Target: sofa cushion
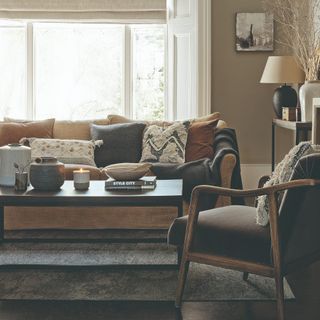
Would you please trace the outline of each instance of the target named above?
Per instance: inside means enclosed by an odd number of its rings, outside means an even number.
[[[214,153],[213,150],[214,134],[219,118],[209,121],[199,122],[195,122],[190,125],[188,132],[188,137],[186,147],[185,161],[188,162],[205,158],[212,158]]]
[[[104,178],[104,176],[98,168],[93,166],[88,165],[76,164],[65,164],[65,179],[68,180],[73,180],[73,171],[81,169],[89,170],[90,172],[90,180],[100,180]]]
[[[108,119],[110,122],[110,124],[132,123],[137,122],[141,123],[145,123],[147,126],[152,125],[157,125],[163,127],[169,126],[169,125],[173,124],[173,121],[167,121],[157,120],[151,121],[133,120],[128,118],[124,116],[118,115],[108,115]]]
[[[128,123],[133,122],[142,122],[146,124],[147,125],[153,125],[164,126],[162,127],[168,126],[174,123],[174,121],[170,121],[158,120],[151,121],[133,120],[123,116],[119,115],[107,115],[111,125],[112,124]],[[220,118],[220,114],[219,112],[215,112],[213,113],[202,117],[190,119],[186,121],[193,123],[194,122],[212,121],[211,120],[221,119]]]
[[[103,140],[103,145],[95,150],[95,161],[98,167],[105,167],[108,165],[115,163],[132,162],[134,163],[139,161],[141,157],[142,141],[143,132],[146,124],[140,123],[126,123],[124,124],[117,124],[104,126],[92,124],[91,127],[91,135],[93,140]]]
[[[185,155],[185,161],[187,162],[204,158],[212,158],[213,154],[213,150],[212,147],[214,139],[214,131],[219,122],[222,127],[224,123],[220,121],[220,116],[220,112],[216,112],[206,116],[185,121],[186,124],[190,122],[190,126],[188,132],[188,138],[186,146]],[[134,120],[132,120],[120,115],[108,115],[108,118],[111,124],[124,123],[128,123],[137,122]],[[171,121],[143,121],[147,126],[154,125],[165,128],[175,123]]]
[[[43,157],[55,157],[60,161],[65,164],[81,164],[95,166],[94,155],[94,151],[96,147],[100,147],[103,142],[101,141],[74,140],[64,139],[52,139],[30,138],[24,138],[19,141],[23,144],[31,147],[31,155],[32,159]]]
[[[140,162],[153,162],[176,163],[185,163],[185,149],[187,140],[188,132],[188,125],[181,122],[177,122],[165,128],[155,125],[151,125],[147,127],[144,133],[143,142],[142,156]]]
[[[246,260],[258,262],[271,265],[271,246],[270,229],[262,227],[256,224],[256,211],[254,207],[240,206],[229,206],[200,212],[198,222],[196,228],[193,246],[194,251]],[[168,243],[183,247],[188,215],[181,218],[175,219],[168,232]]]
[[[12,143],[18,143],[21,139],[25,137],[52,138],[53,134],[53,130],[55,119],[47,119],[49,120],[36,121],[32,121],[24,122],[26,121],[16,122],[4,122],[0,123],[0,146],[6,145]]]
[[[86,140],[91,140],[90,126],[91,124],[106,125],[110,123],[108,119],[99,119],[97,120],[78,120],[80,121],[56,120],[53,131],[53,138],[58,139],[67,139]]]

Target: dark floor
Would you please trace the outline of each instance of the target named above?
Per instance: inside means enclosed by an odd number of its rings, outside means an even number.
[[[68,320],[72,319],[79,320],[104,320],[108,319],[123,320],[156,320],[160,319],[193,320],[206,320],[211,319],[236,320],[251,319],[268,320],[275,319],[275,302],[256,302],[252,301],[240,302],[192,302],[184,303],[180,314],[176,311],[172,303],[132,302],[128,303],[86,302],[60,302],[20,301],[0,302],[0,320],[51,320],[51,319]],[[293,275],[288,279],[297,298],[295,302],[288,302],[286,305],[286,314],[288,320],[320,320],[320,263],[317,263],[300,273]]]

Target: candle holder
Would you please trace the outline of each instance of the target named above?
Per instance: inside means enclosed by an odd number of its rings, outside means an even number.
[[[73,171],[74,183],[74,187],[76,190],[83,191],[88,190],[90,186],[90,172],[91,171],[87,170],[79,169],[81,170],[77,170]]]

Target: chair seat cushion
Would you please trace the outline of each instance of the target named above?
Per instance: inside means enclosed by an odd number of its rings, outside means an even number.
[[[271,265],[272,264],[270,231],[269,227],[261,227],[256,222],[256,208],[245,206],[229,206],[200,212],[198,223],[196,227],[193,244],[192,251],[229,257]],[[175,219],[168,232],[168,243],[182,247],[183,246],[188,216]]]

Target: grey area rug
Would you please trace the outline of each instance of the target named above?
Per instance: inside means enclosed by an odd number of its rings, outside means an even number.
[[[96,265],[100,266],[109,265],[128,264],[132,266],[127,268],[93,269],[69,270],[12,269],[0,270],[0,300],[14,299],[43,300],[72,300],[135,301],[173,301],[177,284],[178,271],[173,269],[168,270],[160,267],[154,269],[138,268],[131,268],[136,264],[174,264],[176,260],[176,251],[165,244],[111,244],[99,243],[83,244],[79,243],[67,244],[60,243],[52,244],[14,243],[14,244],[0,244],[0,265],[21,264],[43,264],[89,266]],[[191,264],[183,300],[192,301],[247,300],[268,300],[275,299],[275,288],[273,279],[250,275],[248,283],[242,280],[242,273],[198,264]],[[285,295],[287,299],[295,298],[289,287],[285,282]]]

